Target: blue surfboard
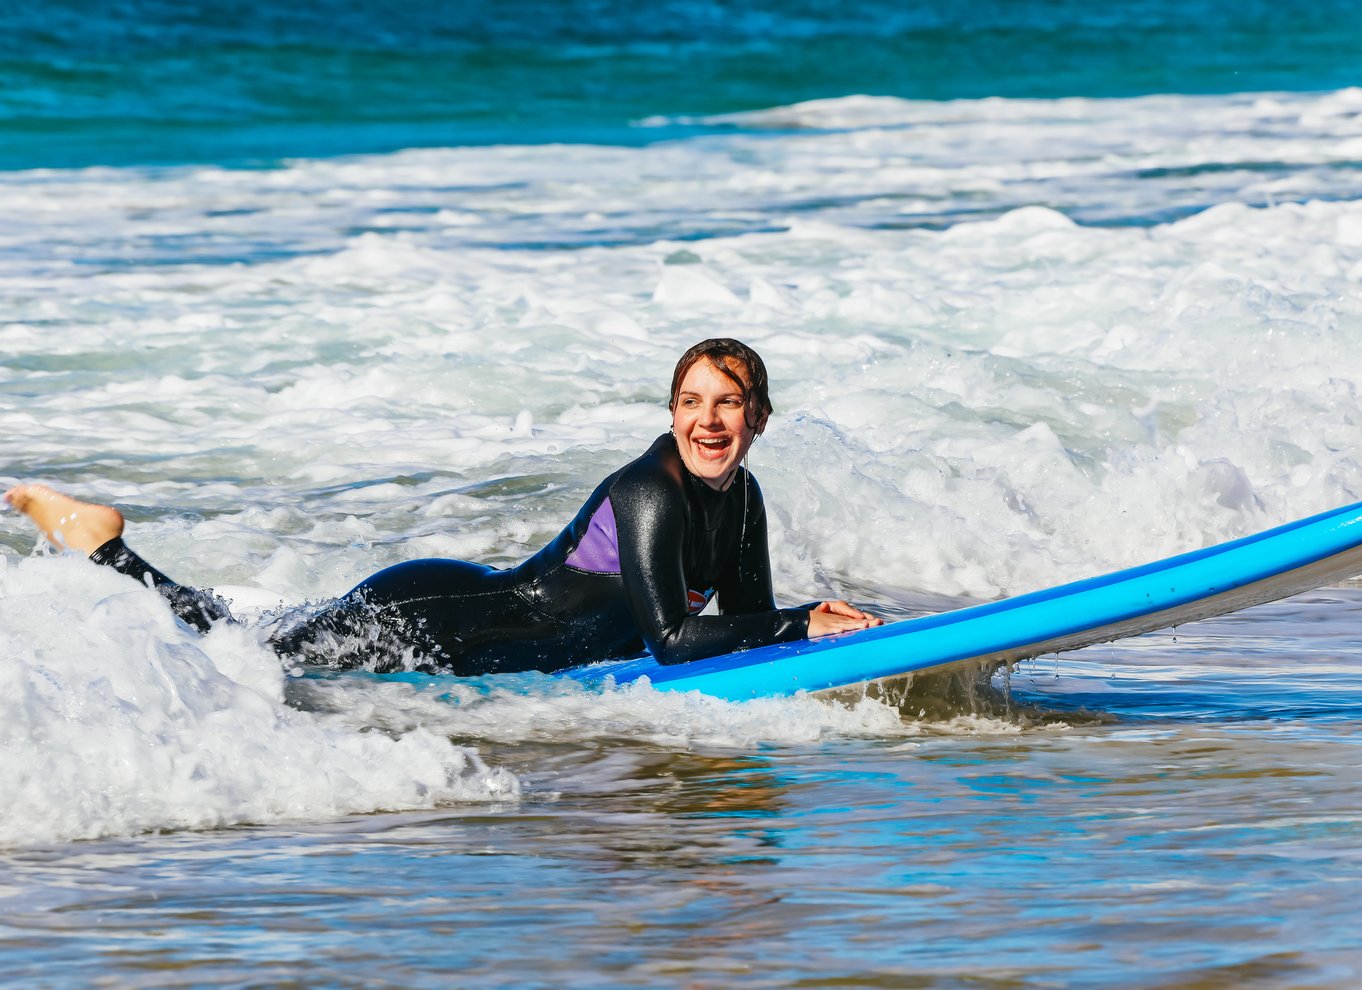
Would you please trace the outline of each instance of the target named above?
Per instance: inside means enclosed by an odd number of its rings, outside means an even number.
[[[629,683],[646,677],[657,690],[695,691],[729,700],[835,691],[962,663],[1005,663],[1079,648],[1220,615],[1317,588],[1362,573],[1362,503],[1356,503],[1243,538],[1125,570],[1006,599],[907,620],[849,634],[768,646],[675,665],[661,665],[650,657],[600,663],[563,672],[587,684]]]

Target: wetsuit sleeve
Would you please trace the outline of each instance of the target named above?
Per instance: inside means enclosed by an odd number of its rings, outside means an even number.
[[[675,481],[661,471],[639,471],[622,478],[610,491],[617,527],[621,574],[627,602],[647,648],[661,664],[678,663],[767,644],[804,638],[807,634],[807,612],[769,608],[744,614],[692,615],[688,612],[682,545],[686,516],[684,498]],[[765,584],[751,599],[770,602],[769,562],[766,566]]]
[[[767,532],[767,521],[763,498],[756,481],[743,471],[743,477],[748,486],[746,518],[740,528],[742,535],[740,545],[715,587],[720,611],[725,614],[744,614],[775,609]]]

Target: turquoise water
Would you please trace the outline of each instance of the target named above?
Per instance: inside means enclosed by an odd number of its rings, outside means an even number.
[[[676,354],[710,333],[742,336],[767,357],[776,411],[750,462],[767,495],[778,600],[848,597],[893,618],[1042,588],[1169,556],[1362,499],[1362,94],[1356,5],[1236,3],[754,4],[174,4],[130,2],[7,6],[0,38],[0,486],[34,478],[122,508],[131,545],[182,581],[222,589],[244,613],[336,594],[380,566],[424,555],[513,563],[556,533],[598,481],[666,430],[665,390]],[[250,626],[197,635],[175,623],[157,596],[83,560],[46,552],[22,518],[0,510],[0,983],[36,987],[1303,987],[1354,990],[1362,976],[1353,905],[1362,894],[1362,590],[1334,587],[1225,618],[1020,665],[1005,676],[920,681],[899,706],[795,698],[746,703],[527,677],[476,683],[283,669]]]
[[[111,4],[61,1],[9,8],[0,38],[0,169],[187,162],[248,162],[459,144],[577,142],[637,143],[696,133],[696,125],[640,129],[639,121],[749,110],[858,93],[926,100],[1330,90],[1358,83],[1362,30],[1353,0],[1326,0],[1297,9],[1264,0],[1142,0],[1099,7],[1077,0],[906,3],[875,0],[850,5],[774,0],[747,3],[683,0],[644,4],[591,0],[386,5],[350,0],[302,0],[292,5],[138,0]]]

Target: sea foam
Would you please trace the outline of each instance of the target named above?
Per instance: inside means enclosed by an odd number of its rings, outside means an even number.
[[[283,705],[283,674],[276,659],[243,629],[221,628],[202,638],[174,620],[158,594],[86,561],[66,557],[17,561],[0,557],[0,740],[6,756],[0,769],[0,846],[171,828],[205,828],[238,823],[310,820],[385,809],[428,808],[443,802],[515,800],[520,784],[508,770],[487,768],[475,752],[417,727],[397,735],[363,731]]]

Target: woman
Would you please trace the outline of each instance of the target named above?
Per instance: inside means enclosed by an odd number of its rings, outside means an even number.
[[[416,560],[387,567],[319,611],[285,615],[269,638],[278,653],[331,665],[393,667],[413,656],[420,667],[466,675],[527,670],[548,670],[650,650],[660,663],[677,663],[741,649],[876,626],[882,621],[840,600],[794,609],[776,609],[773,600],[764,505],[760,490],[742,463],[771,413],[765,365],[755,351],[734,339],[710,339],[689,348],[676,365],[671,390],[672,430],[657,439],[646,453],[604,480],[561,534],[523,564],[505,571],[457,560]],[[54,545],[70,547],[158,589],[182,619],[202,631],[230,616],[226,603],[208,591],[179,586],[128,549],[121,539],[124,518],[112,507],[87,504],[36,485],[22,485],[6,493],[5,499],[35,522]],[[717,595],[720,615],[697,614]]]

